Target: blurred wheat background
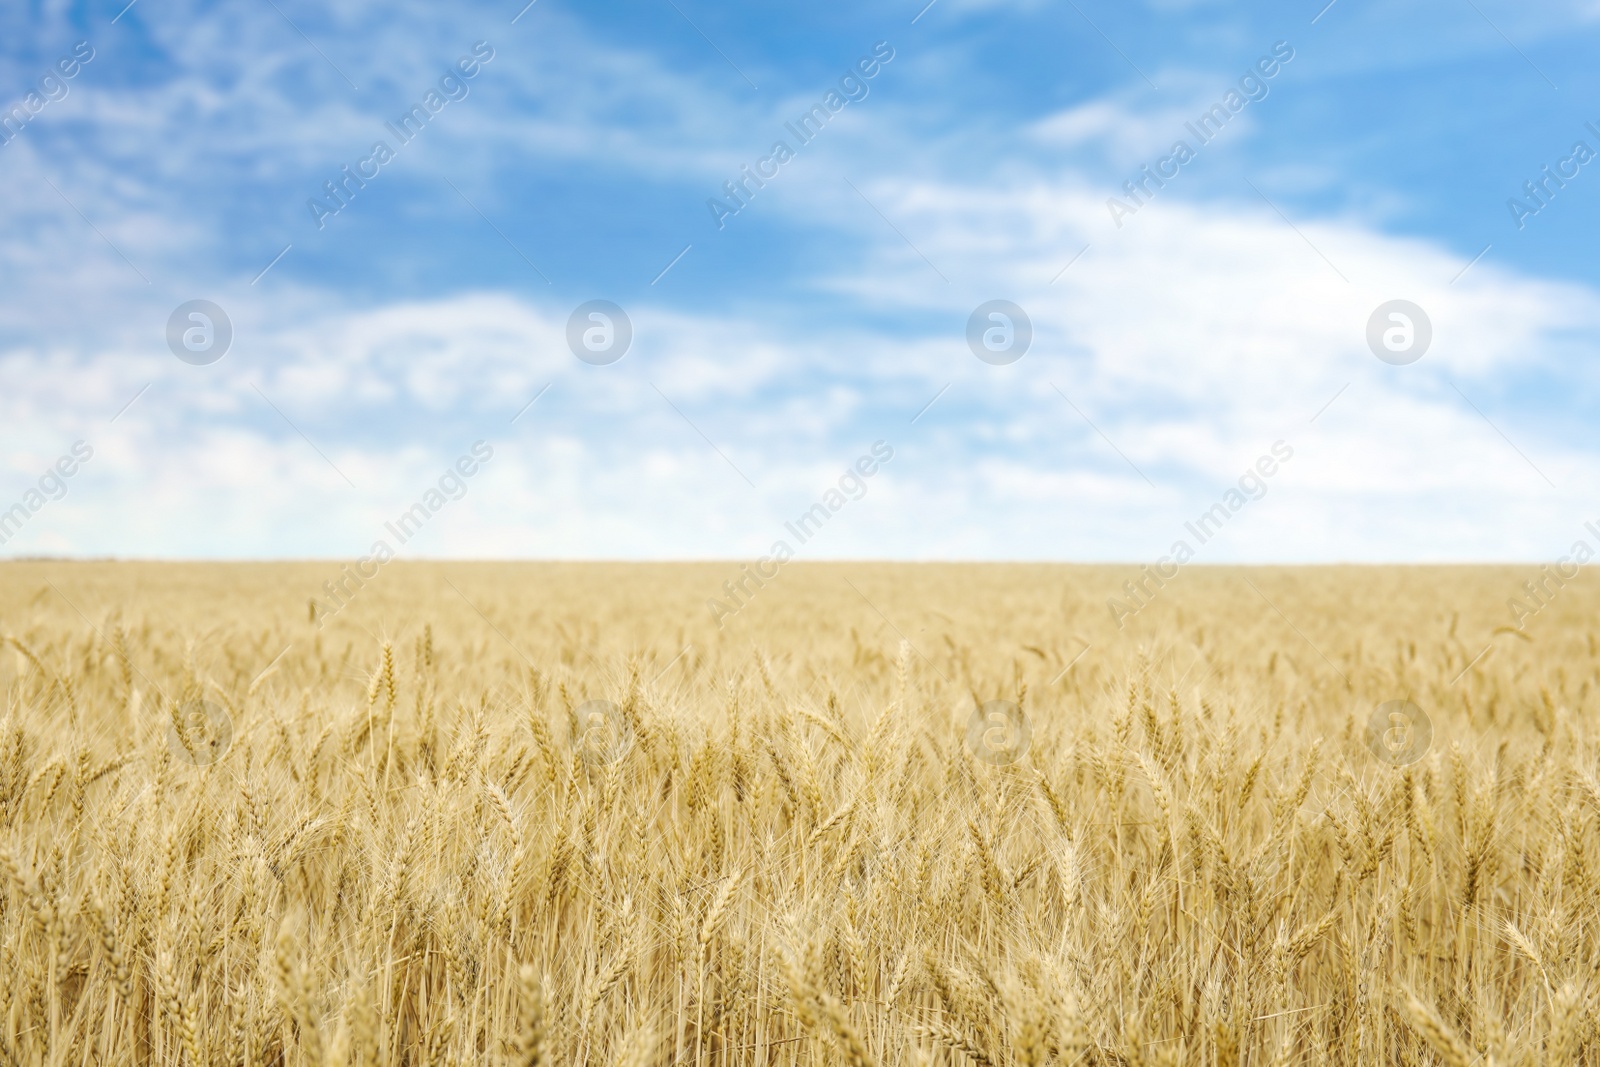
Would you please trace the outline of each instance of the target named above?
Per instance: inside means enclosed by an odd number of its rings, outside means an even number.
[[[1130,575],[1110,567],[792,564],[719,630],[705,604],[734,572],[728,565],[390,564],[322,627],[310,615],[333,566],[39,563],[0,566],[0,1005],[0,1060],[7,1064],[1145,1065],[1596,1064],[1600,932],[1595,595],[1571,584],[1520,633],[1503,630],[1527,573],[1517,568],[1190,568],[1121,631],[1104,603]],[[1378,704],[1409,699],[1430,717],[1432,742],[1416,763],[1390,766],[1364,736]],[[968,743],[973,709],[995,699],[1017,705],[1029,728],[1004,762]]]

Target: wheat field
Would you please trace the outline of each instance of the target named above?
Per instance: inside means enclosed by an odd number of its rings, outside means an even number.
[[[0,976],[4,1064],[1149,1065],[1600,1064],[1600,764],[1595,593],[1578,581],[1515,629],[1506,604],[1535,568],[1189,568],[1119,630],[1107,608],[1130,567],[791,564],[719,628],[707,606],[737,565],[390,563],[331,618],[313,618],[335,564],[215,565],[36,562],[0,565]]]

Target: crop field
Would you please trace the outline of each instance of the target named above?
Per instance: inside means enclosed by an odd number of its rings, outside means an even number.
[[[1187,568],[1118,625],[1107,603],[1136,572],[1114,566],[791,564],[718,623],[709,607],[738,565],[394,563],[331,606],[336,564],[39,563],[0,565],[0,1066],[313,1064],[812,1065],[1600,1065],[1600,600],[1582,579],[1527,597],[1536,568]]]

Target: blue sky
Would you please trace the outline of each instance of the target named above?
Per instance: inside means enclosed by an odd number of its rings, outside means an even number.
[[[0,15],[0,105],[27,117],[0,151],[0,439],[0,508],[30,509],[0,554],[353,558],[480,439],[495,455],[403,551],[417,557],[752,558],[879,439],[895,449],[864,493],[799,554],[808,558],[1154,560],[1280,439],[1295,455],[1199,554],[1203,561],[1546,559],[1565,552],[1595,508],[1600,162],[1587,164],[1519,227],[1506,202],[1583,142],[1600,152],[1600,3],[1554,0],[1535,9],[1499,0],[1356,0],[1247,6],[1200,1],[871,3],[837,14],[798,4],[711,5],[692,0],[425,5],[246,0],[231,4],[13,4]],[[969,315],[994,298],[1022,306],[1035,335],[1023,358],[1001,367],[977,359],[965,340]],[[625,308],[635,336],[620,362],[591,366],[567,347],[568,315],[596,298]],[[194,298],[222,306],[235,336],[221,361],[191,366],[168,351],[167,318]],[[1367,349],[1368,316],[1396,298],[1424,308],[1434,336],[1421,360],[1393,367]],[[720,229],[706,203],[782,139],[795,155]],[[1186,129],[1276,49],[1293,54],[1205,145]],[[875,49],[891,57],[805,145],[787,129]],[[1118,227],[1106,203],[1182,139],[1195,157]],[[383,140],[394,155],[321,227],[307,203]],[[407,144],[388,129],[475,48],[485,57]],[[81,440],[94,450],[82,467],[28,502],[44,471]],[[85,40],[94,53],[69,79],[43,80]]]

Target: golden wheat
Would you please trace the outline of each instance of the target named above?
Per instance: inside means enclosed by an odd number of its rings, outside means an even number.
[[[0,565],[0,880],[0,1065],[692,1065],[1157,1065],[1600,1064],[1600,598],[1576,581],[1521,632],[1495,633],[1526,576],[1515,568],[1189,569],[1122,630],[1104,606],[1126,578],[1116,567],[792,565],[719,629],[703,601],[722,590],[719,565],[390,564],[323,628],[307,615],[324,566],[31,563]],[[1409,753],[1411,734],[1398,700],[1425,710],[1432,741]]]

